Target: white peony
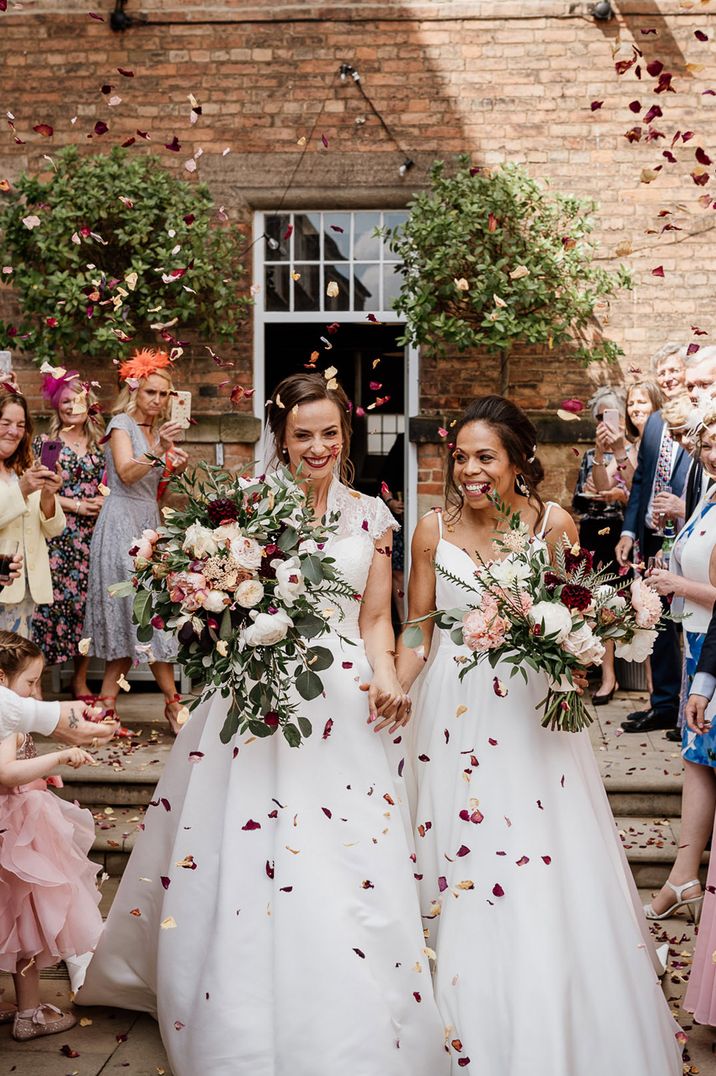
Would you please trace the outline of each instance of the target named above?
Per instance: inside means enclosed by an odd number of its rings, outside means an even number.
[[[237,563],[242,567],[251,571],[256,571],[259,567],[261,563],[263,552],[261,545],[254,539],[242,536],[231,541],[230,552]]]
[[[244,608],[251,608],[257,605],[262,599],[264,595],[264,585],[258,580],[250,579],[241,582],[235,592],[235,598],[238,604]]]
[[[216,541],[212,530],[198,523],[194,523],[187,528],[184,541],[182,547],[183,550],[190,553],[195,557],[209,557],[214,555],[218,550],[218,545]]]
[[[558,643],[563,642],[572,630],[572,617],[567,607],[561,604],[547,601],[535,603],[529,613],[530,622],[537,625],[544,624],[544,635],[551,635],[556,634]]]
[[[515,582],[522,584],[526,582],[529,578],[531,573],[528,565],[522,562],[515,560],[508,556],[507,558],[501,561],[495,561],[489,567],[490,575],[503,587],[508,588],[513,586]]]
[[[229,603],[230,599],[226,592],[219,590],[208,590],[203,601],[203,608],[210,612],[218,613],[223,611]]]
[[[292,606],[297,597],[305,591],[305,584],[298,558],[291,558],[287,560],[276,559],[271,561],[271,566],[276,570],[276,591],[286,606]]]
[[[656,630],[637,629],[630,642],[616,642],[615,651],[616,656],[626,661],[643,662],[651,654],[658,634]]]
[[[261,613],[256,614],[254,622],[247,627],[244,632],[244,639],[247,645],[254,646],[268,646],[276,644],[285,638],[289,629],[293,623],[290,617],[282,610],[278,610],[275,614]]]
[[[599,600],[603,606],[616,613],[622,612],[626,606],[626,599],[621,595],[610,585],[604,584],[595,591],[595,598]]]
[[[588,624],[583,623],[580,627],[572,631],[563,642],[563,649],[577,658],[580,665],[601,664],[605,652],[605,648],[601,641],[596,637]]]

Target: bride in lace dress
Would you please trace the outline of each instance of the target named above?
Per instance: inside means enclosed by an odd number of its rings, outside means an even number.
[[[413,812],[421,906],[431,948],[436,952],[435,994],[447,1031],[454,1076],[461,1072],[508,1076],[676,1076],[682,1072],[678,1025],[673,1021],[655,972],[654,951],[587,733],[552,732],[541,727],[537,706],[547,693],[545,676],[529,671],[526,683],[507,663],[482,663],[459,681],[459,663],[470,651],[453,643],[448,632],[436,628],[424,643],[428,661],[418,682],[408,750],[414,776]],[[572,544],[578,537],[572,518],[556,504],[544,505],[536,491],[543,471],[536,457],[535,430],[525,414],[507,399],[493,396],[475,399],[455,429],[455,446],[448,463],[445,513],[431,512],[416,527],[409,590],[409,619],[418,619],[436,608],[466,607],[471,597],[460,583],[473,584],[482,562],[494,560],[497,513],[487,493],[496,492],[551,551],[566,536]],[[413,682],[424,664],[419,654],[400,646],[397,669],[405,687]]]
[[[384,729],[397,730],[410,712],[393,668],[394,639],[390,621],[392,518],[382,501],[356,493],[335,476],[347,454],[350,431],[347,398],[317,374],[298,374],[279,384],[267,411],[277,456],[311,485],[315,514],[338,513],[338,530],[327,546],[343,575],[363,600],[350,602],[329,622],[336,628],[320,642],[334,651],[334,664],[321,674],[325,693],[311,703],[295,698],[314,733],[296,750],[279,735],[261,739],[242,733],[226,746],[218,738],[229,704],[218,695],[197,709],[178,736],[121,883],[105,929],[76,1002],[147,1011],[157,1016],[174,1076],[336,1076],[445,1076],[449,1068],[443,1025],[434,1002],[406,828],[402,819],[403,785],[386,749]]]

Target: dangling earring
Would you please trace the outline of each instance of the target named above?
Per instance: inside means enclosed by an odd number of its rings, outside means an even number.
[[[529,497],[530,493],[529,487],[522,473],[518,473],[515,478],[515,490],[520,496]]]

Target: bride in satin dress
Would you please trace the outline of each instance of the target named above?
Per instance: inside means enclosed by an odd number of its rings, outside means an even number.
[[[396,524],[382,501],[354,492],[333,471],[347,457],[350,432],[348,402],[341,389],[329,389],[321,374],[297,374],[280,383],[267,410],[277,456],[311,485],[315,514],[339,513],[338,530],[327,545],[343,576],[363,599],[347,602],[320,643],[334,651],[334,664],[321,674],[325,694],[310,703],[295,698],[314,731],[299,749],[289,747],[280,734],[262,740],[242,733],[226,746],[219,739],[229,703],[217,695],[194,712],[177,738],[115,898],[105,930],[76,999],[80,1005],[109,1005],[154,1013],[175,1076],[448,1076],[443,1024],[434,1003],[404,812],[406,797],[384,739],[409,717],[409,702],[395,675],[390,607],[392,531]]]
[[[447,1031],[453,1076],[460,1072],[507,1076],[677,1076],[682,1070],[678,1031],[660,987],[654,950],[587,733],[555,732],[542,728],[536,706],[548,692],[544,675],[510,676],[512,665],[482,663],[460,680],[458,659],[471,652],[454,644],[445,630],[424,628],[426,663],[420,653],[400,646],[397,672],[406,691],[417,677],[414,714],[410,728],[413,781],[412,804],[421,905],[430,947],[436,952],[435,994]],[[498,516],[487,494],[494,491],[529,525],[532,534],[552,551],[565,534],[571,545],[578,539],[572,518],[556,504],[543,504],[536,491],[543,472],[536,455],[536,431],[522,410],[500,396],[475,399],[455,429],[455,445],[448,462],[444,512],[434,511],[420,521],[413,537],[408,619],[420,618],[436,608],[465,607],[473,597],[461,585],[480,575],[479,560],[492,561]]]

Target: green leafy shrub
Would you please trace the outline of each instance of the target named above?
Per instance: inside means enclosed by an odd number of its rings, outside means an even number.
[[[207,186],[188,182],[168,171],[155,156],[133,155],[117,147],[108,154],[81,156],[75,148],[64,149],[53,158],[54,172],[47,181],[24,173],[0,208],[0,239],[3,265],[12,265],[11,281],[22,312],[18,326],[0,322],[0,346],[19,347],[34,354],[35,360],[57,362],[77,354],[118,356],[127,354],[129,340],[151,344],[162,331],[166,340],[174,340],[188,327],[208,339],[233,337],[251,302],[241,292],[243,239],[236,225],[215,222],[216,214]]]
[[[405,343],[427,344],[440,354],[450,347],[483,349],[506,356],[516,344],[545,345],[551,348],[569,342],[571,352],[581,361],[612,360],[622,353],[617,344],[603,336],[594,309],[619,288],[632,286],[628,272],[620,267],[614,274],[593,264],[594,242],[589,239],[595,205],[568,195],[549,193],[517,165],[508,164],[492,171],[472,167],[468,157],[462,156],[455,174],[447,175],[443,161],[433,165],[430,188],[414,197],[406,223],[386,231],[393,249],[403,261],[404,279],[394,309],[406,317]]]

